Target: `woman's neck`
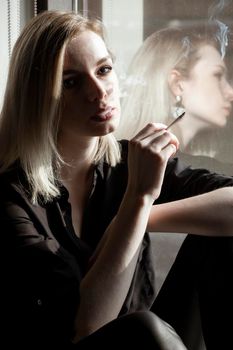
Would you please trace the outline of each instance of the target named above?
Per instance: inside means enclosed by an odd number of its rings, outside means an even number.
[[[192,140],[196,137],[197,133],[204,128],[204,125],[197,119],[186,114],[174,127],[173,129],[174,133],[178,138],[180,143],[180,150],[186,152],[188,151]]]
[[[65,163],[62,167],[61,171],[61,175],[62,179],[67,180],[71,180],[78,177],[85,177],[89,172],[93,165],[93,160],[96,149],[98,142],[98,138],[96,137],[87,138],[87,137],[72,137],[64,135],[60,135],[58,145],[59,143],[59,151],[61,156]]]

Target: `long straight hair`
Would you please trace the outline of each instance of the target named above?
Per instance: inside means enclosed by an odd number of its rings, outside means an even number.
[[[151,34],[142,44],[134,56],[129,66],[127,78],[123,88],[122,111],[120,124],[115,134],[117,138],[130,138],[134,135],[149,122],[159,122],[167,124],[171,122],[173,100],[168,81],[169,75],[172,69],[177,69],[184,77],[188,77],[191,70],[199,58],[199,49],[205,45],[211,45],[221,52],[222,41],[226,40],[225,31],[221,34],[219,24],[215,22],[193,27],[170,27],[159,30]]]
[[[104,30],[100,21],[86,18],[73,12],[47,11],[33,18],[21,33],[14,47],[10,63],[8,78],[0,121],[0,172],[7,172],[15,163],[20,164],[26,175],[30,190],[31,201],[37,204],[39,196],[45,202],[50,201],[59,194],[59,188],[57,182],[60,167],[63,162],[57,148],[57,141],[61,108],[62,86],[62,76],[64,56],[67,45],[73,37],[86,30],[90,30],[96,33],[104,40]],[[99,138],[99,143],[93,158],[93,163],[97,162],[103,157],[112,166],[116,165],[120,158],[119,146],[114,136],[110,134]]]

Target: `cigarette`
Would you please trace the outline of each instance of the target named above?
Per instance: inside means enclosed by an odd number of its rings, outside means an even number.
[[[167,126],[165,130],[167,130],[176,123],[182,118],[184,117],[185,113],[184,111],[183,113],[174,120]]]

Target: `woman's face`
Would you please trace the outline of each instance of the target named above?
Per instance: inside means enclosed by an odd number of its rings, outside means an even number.
[[[91,31],[85,31],[72,40],[67,47],[65,55],[63,73],[63,91],[62,112],[60,124],[60,132],[63,132],[85,137],[94,136],[102,136],[114,131],[119,124],[120,110],[118,80],[113,67],[113,63],[105,44],[101,37]]]
[[[186,110],[187,117],[191,117],[190,122],[199,123],[204,127],[218,126],[220,127],[224,127],[231,112],[233,97],[233,89],[229,84],[226,77],[226,67],[218,51],[213,47],[209,45],[202,46],[199,51],[200,58],[191,70],[189,77],[181,82],[182,90],[182,102]]]

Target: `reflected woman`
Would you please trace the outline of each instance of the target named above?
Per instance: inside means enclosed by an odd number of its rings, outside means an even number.
[[[168,124],[185,110],[185,116],[171,128],[178,137],[183,158],[185,153],[195,153],[195,148],[192,141],[200,131],[225,127],[232,109],[233,90],[227,79],[227,68],[224,61],[225,49],[227,42],[226,32],[217,22],[216,25],[188,28],[168,28],[155,32],[146,39],[135,55],[129,69],[129,77],[124,91],[125,97],[122,102],[122,115],[121,124],[116,136],[127,138],[135,134],[141,127],[149,122],[161,122]],[[221,165],[215,162],[212,170],[221,171]],[[233,167],[225,171],[232,173]],[[202,157],[204,161],[208,161],[208,157]]]

